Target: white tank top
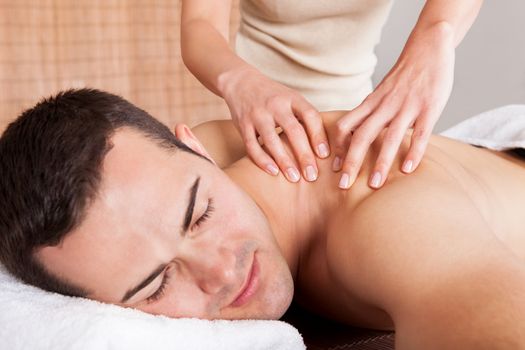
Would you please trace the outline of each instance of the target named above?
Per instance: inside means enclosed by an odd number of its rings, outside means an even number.
[[[372,90],[371,76],[377,61],[374,51],[375,45],[379,42],[381,31],[391,7],[392,0],[303,0],[299,1],[277,0],[240,0],[241,21],[236,40],[236,48],[237,54],[272,79],[298,91],[320,111],[355,108]]]

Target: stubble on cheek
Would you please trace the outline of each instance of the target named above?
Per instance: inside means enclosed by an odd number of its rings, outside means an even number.
[[[223,309],[228,309],[229,304],[238,292],[247,277],[247,275],[252,265],[253,258],[258,246],[256,241],[251,240],[243,242],[237,250],[236,248],[235,255],[236,260],[235,263],[236,283],[234,284],[224,286],[213,298],[208,304],[206,308],[208,315],[216,315],[216,318],[221,318]]]

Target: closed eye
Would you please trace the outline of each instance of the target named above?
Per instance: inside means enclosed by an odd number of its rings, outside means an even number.
[[[209,198],[206,210],[205,211],[196,221],[194,225],[194,228],[198,228],[201,225],[208,219],[211,217],[211,214],[215,209],[213,205],[213,198]]]
[[[160,286],[155,292],[146,299],[147,303],[152,303],[158,300],[163,296],[167,286],[169,279],[168,272],[165,272]]]
[[[165,272],[160,287],[150,296],[145,300],[149,303],[152,303],[158,300],[163,296],[169,281],[169,277],[167,272]],[[213,198],[209,198],[206,210],[205,211],[194,224],[193,228],[197,228],[201,225],[208,219],[211,217],[211,214],[215,209],[213,205]]]

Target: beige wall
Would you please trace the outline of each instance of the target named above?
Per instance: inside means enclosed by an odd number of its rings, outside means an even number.
[[[209,118],[226,118],[229,114],[223,101],[205,89],[185,68],[180,57],[180,0],[174,0],[7,0],[0,0],[0,125],[4,125],[41,98],[66,88],[88,86],[107,90],[121,95],[170,125],[177,121],[182,121],[192,125]],[[235,4],[232,14],[233,24],[238,21],[238,8]]]

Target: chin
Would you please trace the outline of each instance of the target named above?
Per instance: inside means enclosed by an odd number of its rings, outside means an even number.
[[[273,285],[268,289],[271,291],[266,297],[264,301],[265,306],[264,310],[261,310],[261,319],[272,320],[278,320],[283,316],[288,309],[293,299],[294,293],[294,285],[292,277],[288,274],[286,277],[274,282]]]
[[[225,317],[228,319],[247,319],[270,320],[277,320],[281,318],[288,309],[293,299],[294,291],[294,287],[293,280],[290,274],[281,274],[280,278],[275,279],[266,285],[266,287],[259,296],[250,306],[236,314],[232,314]]]

